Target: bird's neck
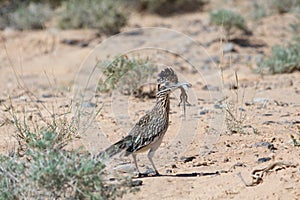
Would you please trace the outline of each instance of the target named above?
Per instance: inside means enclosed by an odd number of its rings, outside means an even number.
[[[170,106],[169,94],[168,93],[164,93],[162,94],[158,94],[156,98],[156,105],[155,105],[157,110],[159,110],[159,113],[160,111],[162,115],[163,113],[167,115],[169,114]]]

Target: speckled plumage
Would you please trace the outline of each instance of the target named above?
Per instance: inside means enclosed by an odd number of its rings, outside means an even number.
[[[148,151],[148,157],[156,173],[159,174],[152,160],[153,155],[162,142],[163,137],[167,130],[169,123],[169,118],[170,102],[169,97],[173,89],[183,86],[178,83],[178,78],[174,71],[170,68],[166,68],[166,69],[160,72],[157,79],[158,87],[158,91],[156,95],[156,103],[152,109],[142,117],[140,119],[131,130],[127,136],[121,140],[111,146],[99,154],[98,157],[102,157],[104,156],[111,157],[125,149],[125,156],[132,154],[137,169],[140,174],[136,160],[136,154],[143,152]],[[185,84],[189,86],[191,85]]]

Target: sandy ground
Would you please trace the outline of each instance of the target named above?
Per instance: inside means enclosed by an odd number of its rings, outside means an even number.
[[[142,178],[143,183],[139,192],[125,195],[123,199],[300,199],[300,170],[299,165],[300,149],[292,144],[290,134],[297,135],[297,127],[300,123],[300,73],[262,76],[253,72],[256,62],[264,54],[269,54],[271,45],[285,43],[292,36],[287,27],[295,19],[289,14],[266,17],[259,23],[250,25],[253,29],[253,35],[247,37],[249,45],[245,46],[234,43],[230,46],[225,40],[222,44],[218,41],[225,35],[220,29],[209,25],[209,15],[204,12],[162,18],[157,16],[132,14],[129,25],[123,31],[133,31],[109,41],[105,36],[98,38],[93,30],[66,31],[53,30],[20,32],[12,30],[0,31],[1,42],[0,63],[0,114],[0,152],[5,153],[15,147],[14,131],[6,107],[12,101],[18,116],[23,113],[35,115],[39,109],[47,115],[53,110],[60,112],[68,107],[74,95],[74,88],[85,67],[90,64],[85,58],[94,59],[92,52],[96,52],[96,56],[103,57],[102,51],[108,55],[128,48],[132,48],[128,55],[146,55],[156,62],[160,69],[167,65],[172,65],[181,80],[190,82],[193,86],[188,93],[191,106],[187,107],[186,119],[182,115],[182,108],[177,106],[180,93],[173,93],[171,101],[170,127],[159,150],[154,157],[154,161],[163,176]],[[76,147],[82,145],[94,154],[124,136],[141,116],[154,105],[155,99],[141,99],[119,95],[117,91],[111,95],[103,94],[97,99],[103,107],[92,128],[71,146]],[[237,119],[243,119],[241,133],[230,133],[225,126],[226,115],[221,107],[233,99],[233,113]],[[279,165],[270,170],[264,175],[260,184],[248,187],[243,183],[239,175],[240,174],[248,184],[252,182],[251,173],[253,169],[260,169],[278,162],[291,164],[291,166]],[[116,157],[110,164],[122,171],[134,171],[133,162],[130,158]],[[151,167],[146,155],[138,155],[139,168],[146,172]],[[167,28],[164,33],[146,30],[133,30],[140,27],[158,27]],[[222,64],[223,78],[222,80],[218,66],[220,59]],[[235,71],[239,77],[238,89],[233,89],[237,84],[235,78]],[[237,31],[231,38],[244,37]],[[75,45],[69,45],[63,42],[69,40],[75,41]],[[101,51],[94,50],[101,41],[104,45],[100,47]],[[140,49],[138,48],[152,45],[153,49]],[[197,63],[194,69],[187,61]],[[223,47],[225,52],[223,58],[220,51]],[[162,51],[162,49],[169,50],[173,53]],[[174,55],[174,49],[179,55]],[[186,39],[181,33],[189,37]],[[228,97],[227,102],[223,97]],[[260,162],[265,158],[265,162]]]

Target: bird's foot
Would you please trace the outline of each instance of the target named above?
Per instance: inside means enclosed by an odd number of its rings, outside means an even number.
[[[153,176],[163,176],[157,171],[155,171],[155,175]]]
[[[138,178],[140,178],[149,177],[149,173],[138,173]]]
[[[157,171],[156,170],[154,174],[153,172],[151,173],[146,173],[148,172],[144,173],[138,173],[138,178],[152,177],[161,176],[163,176]]]

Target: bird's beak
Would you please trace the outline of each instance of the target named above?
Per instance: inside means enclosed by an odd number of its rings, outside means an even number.
[[[192,87],[192,84],[188,83],[181,83],[180,82],[176,83],[176,84],[172,86],[172,90],[176,90],[177,88],[181,88],[181,87],[185,90],[186,90],[191,87]]]
[[[179,88],[184,88],[182,89],[186,90],[192,86],[192,84],[188,83],[183,83],[177,82],[179,83],[174,83],[176,84],[172,85],[165,89],[158,92],[173,91]]]

